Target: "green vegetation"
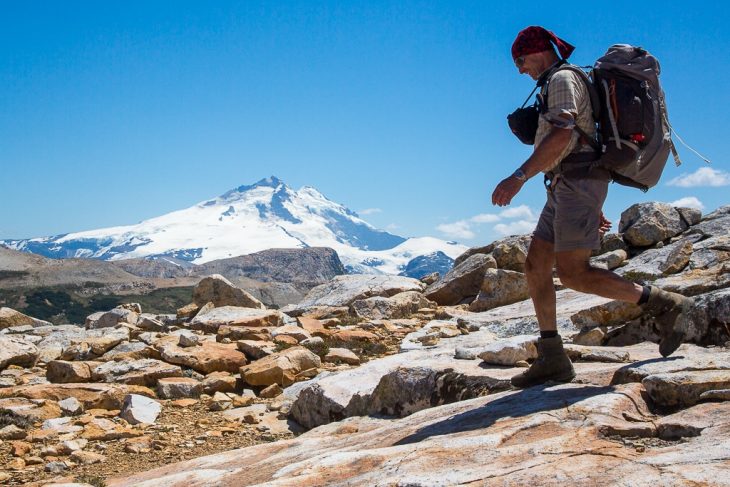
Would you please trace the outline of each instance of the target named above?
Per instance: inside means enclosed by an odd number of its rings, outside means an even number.
[[[324,339],[325,345],[328,348],[345,348],[350,350],[360,356],[378,356],[385,353],[388,349],[386,345],[378,342],[372,342],[363,340],[351,341],[345,341],[338,339],[329,337]]]
[[[317,355],[322,358],[326,356],[329,352],[330,347],[324,342],[316,342],[311,344],[309,344],[304,346]]]
[[[20,271],[4,270],[0,270],[0,279],[10,279],[18,277],[23,277],[28,275],[30,274],[26,271]]]
[[[0,428],[10,425],[14,425],[22,429],[27,429],[31,425],[31,421],[24,417],[16,415],[9,411],[0,411]]]
[[[59,286],[12,290],[6,289],[0,289],[0,305],[13,308],[30,316],[57,324],[71,323],[76,324],[83,324],[87,316],[98,311],[107,311],[120,304],[133,302],[140,303],[143,311],[151,313],[174,313],[180,307],[190,302],[192,294],[192,287],[178,287],[157,289],[146,294],[95,294],[88,297],[84,291],[90,288],[96,289],[100,288],[100,283],[89,282],[82,286]]]

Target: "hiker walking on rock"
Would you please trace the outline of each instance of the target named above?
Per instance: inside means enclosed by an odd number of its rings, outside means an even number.
[[[523,143],[534,139],[534,152],[515,172],[497,185],[492,195],[492,203],[501,207],[509,204],[528,179],[543,172],[547,189],[547,200],[534,231],[525,266],[527,282],[539,324],[538,357],[528,370],[512,378],[514,387],[527,387],[549,381],[571,381],[575,376],[573,366],[565,351],[556,327],[556,295],[552,278],[554,264],[563,285],[578,291],[643,305],[645,311],[656,319],[661,338],[660,354],[667,357],[677,349],[684,337],[679,317],[692,302],[689,298],[653,287],[636,284],[610,271],[591,267],[589,260],[592,250],[600,247],[600,236],[611,227],[603,215],[602,208],[612,174],[606,169],[589,163],[599,158],[595,148],[595,126],[589,89],[583,75],[565,62],[575,48],[543,27],[531,26],[521,31],[512,45],[512,56],[518,71],[537,81],[540,110],[536,132],[533,124],[523,120],[509,121],[513,130]]]

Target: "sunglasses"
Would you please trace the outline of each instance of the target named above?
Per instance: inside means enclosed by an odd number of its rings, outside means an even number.
[[[525,58],[524,56],[520,56],[514,60],[514,62],[517,67],[521,67],[523,66],[525,62]]]

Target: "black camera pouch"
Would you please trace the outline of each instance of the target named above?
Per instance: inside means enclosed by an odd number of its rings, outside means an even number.
[[[529,145],[534,145],[535,138],[538,126],[538,121],[540,113],[540,109],[537,104],[531,106],[519,108],[507,116],[508,124],[514,135],[523,143]]]

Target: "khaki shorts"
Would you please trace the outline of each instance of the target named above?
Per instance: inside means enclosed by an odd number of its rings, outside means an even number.
[[[607,195],[609,177],[606,171],[606,178],[589,178],[571,177],[567,178],[559,174],[554,177],[551,186],[547,191],[547,201],[542,211],[533,236],[542,240],[553,243],[555,252],[568,251],[580,249],[595,249],[600,247],[600,237],[599,233],[600,219],[603,204]]]

